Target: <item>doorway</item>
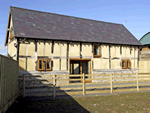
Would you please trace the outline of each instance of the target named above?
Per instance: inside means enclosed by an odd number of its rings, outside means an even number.
[[[83,73],[87,74],[91,74],[91,59],[70,59],[70,74],[83,74]],[[86,80],[86,78],[90,78],[90,76],[86,76],[85,78],[85,82],[91,82],[91,80]],[[80,77],[70,77],[70,79],[78,79],[83,77],[78,76]]]

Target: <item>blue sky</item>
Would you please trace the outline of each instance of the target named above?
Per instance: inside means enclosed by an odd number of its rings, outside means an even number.
[[[1,0],[0,5],[0,54],[6,54],[8,49],[4,47],[6,32],[7,22],[8,20],[9,6],[14,6],[19,7],[36,10],[54,13],[68,15],[78,17],[91,19],[115,23],[124,24],[125,19],[127,21],[125,26],[138,40],[145,34],[150,31],[149,29],[150,27],[150,1],[148,0],[127,0],[121,1],[123,0],[12,0]]]

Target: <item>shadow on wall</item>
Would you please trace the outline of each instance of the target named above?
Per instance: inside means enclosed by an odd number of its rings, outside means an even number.
[[[23,94],[22,90],[23,90],[22,84],[23,86],[23,81],[19,76],[19,90],[21,91],[20,95],[17,99],[16,102],[13,103],[6,112],[7,113],[45,113],[49,113],[62,112],[60,113],[71,112],[76,113],[81,112],[86,113],[90,113],[90,112],[83,108],[76,100],[66,93],[65,92],[64,90],[61,90],[61,87],[56,87],[56,97],[53,97],[53,89],[54,89],[53,85],[53,81],[51,82],[47,80],[49,79],[45,77],[45,78],[39,74],[38,75],[34,75],[30,73],[27,73],[25,79],[26,80],[25,85],[26,85],[25,90],[25,98],[22,98]],[[57,93],[60,93],[64,95],[62,95],[58,96]],[[20,69],[25,71],[23,68],[19,67]],[[48,83],[51,85],[46,85],[46,83]],[[41,79],[38,78],[42,78],[42,82]],[[51,77],[50,79],[52,79]]]

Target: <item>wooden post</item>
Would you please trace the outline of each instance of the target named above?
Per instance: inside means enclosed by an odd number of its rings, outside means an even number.
[[[54,87],[53,92],[53,97],[57,96],[56,95],[56,91],[55,87],[56,83],[56,75],[53,75],[53,89]]]
[[[85,95],[85,74],[83,72],[83,95]]]
[[[23,73],[23,99],[25,96],[25,75]]]
[[[139,92],[139,88],[138,79],[138,72],[136,72],[137,84],[137,92]]]
[[[113,93],[113,89],[112,78],[112,72],[110,75],[110,92]]]

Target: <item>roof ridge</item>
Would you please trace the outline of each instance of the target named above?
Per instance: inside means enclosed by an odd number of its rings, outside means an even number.
[[[106,23],[111,24],[122,25],[124,24],[121,24],[109,22],[102,21],[91,19],[78,17],[66,15],[53,13],[48,12],[40,11],[29,9],[23,8],[12,6],[10,6],[10,8],[14,8],[26,10],[37,12],[44,13],[57,15],[62,16],[75,18],[80,19],[88,20],[93,21]]]

